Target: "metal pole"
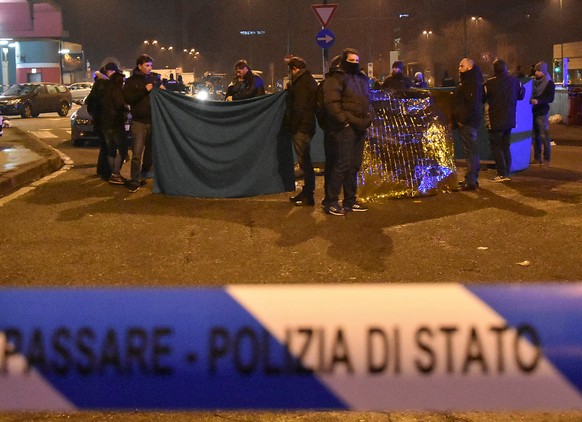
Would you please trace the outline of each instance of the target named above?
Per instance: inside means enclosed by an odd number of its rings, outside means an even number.
[[[327,71],[328,64],[329,58],[329,53],[327,48],[324,48],[322,54],[323,67],[322,65],[323,73],[323,75],[325,75]],[[328,2],[327,0],[323,0],[323,5],[328,4]],[[324,29],[323,26],[322,29]]]
[[[466,4],[466,0],[464,0],[463,3],[463,20],[464,40],[464,48],[463,46],[464,52],[464,58],[466,58],[468,53],[467,48],[467,23]]]

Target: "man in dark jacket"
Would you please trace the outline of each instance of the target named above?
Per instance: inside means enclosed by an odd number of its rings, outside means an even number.
[[[161,83],[159,75],[152,74],[153,59],[149,56],[145,54],[138,56],[136,62],[136,66],[131,77],[127,79],[124,86],[123,93],[125,101],[131,108],[132,121],[131,125],[132,145],[131,174],[131,180],[128,187],[131,192],[136,192],[142,185],[142,164],[151,166],[151,136],[152,120],[149,94],[155,88],[166,89]],[[149,167],[143,170],[150,171]]]
[[[533,163],[539,164],[550,165],[551,153],[551,141],[549,133],[549,124],[548,117],[550,106],[548,105],[554,101],[555,91],[555,85],[548,73],[548,68],[546,63],[542,61],[536,64],[534,68],[534,76],[532,90],[532,95],[530,101],[532,105],[533,121],[533,140],[534,156]],[[543,147],[543,162],[542,159],[542,145]]]
[[[483,77],[479,68],[472,59],[464,58],[459,65],[460,84],[455,88],[453,95],[453,118],[455,126],[458,130],[460,139],[467,162],[467,170],[464,182],[459,185],[460,190],[475,190],[478,186],[478,177],[480,169],[480,159],[477,144],[477,131],[481,123],[483,113],[482,94]]]
[[[254,74],[246,60],[239,60],[235,65],[234,69],[235,71],[235,78],[227,88],[226,97],[226,101],[240,100],[252,98],[263,95],[265,94],[264,83],[262,79],[259,75]]]
[[[485,120],[489,133],[489,140],[496,164],[497,176],[491,180],[497,182],[509,181],[511,165],[510,139],[511,131],[516,125],[516,102],[524,98],[525,90],[518,79],[508,74],[506,64],[503,60],[498,59],[493,62],[494,76],[486,80],[483,86],[484,94],[483,99],[486,103],[485,114]]]
[[[122,89],[124,81],[124,75],[120,72],[115,72],[109,76],[101,104],[101,127],[107,144],[108,162],[111,169],[111,175],[109,179],[109,183],[122,185],[125,184],[125,180],[120,174],[121,168],[127,155],[128,149],[127,138],[125,132],[125,120],[126,108],[123,96]]]
[[[404,62],[397,60],[392,65],[392,70],[391,74],[385,79],[382,85],[383,89],[394,90],[404,90],[410,88],[412,85],[412,81],[408,77],[403,74],[404,66]]]
[[[103,133],[101,121],[102,111],[101,106],[103,97],[109,77],[114,73],[119,71],[118,67],[114,62],[109,62],[94,74],[94,83],[90,92],[85,101],[87,110],[92,117],[94,130],[100,141],[100,148],[97,165],[97,174],[104,180],[109,180],[111,175],[111,168],[109,164],[108,157],[107,142]]]
[[[310,142],[315,132],[315,106],[317,83],[308,69],[304,60],[298,57],[294,57],[289,60],[288,65],[291,76],[291,80],[287,92],[285,118],[285,126],[293,136],[293,144],[297,161],[303,173],[304,183],[301,193],[289,199],[298,206],[305,205],[314,206],[315,175],[310,154]]]
[[[367,207],[356,200],[357,184],[357,174],[361,166],[365,139],[367,128],[371,124],[369,80],[365,73],[360,70],[359,59],[359,54],[356,50],[350,48],[343,50],[340,67],[332,73],[323,86],[324,102],[326,113],[326,125],[328,129],[333,157],[330,161],[326,156],[326,165],[331,165],[326,182],[323,204],[324,213],[341,216],[347,211],[368,211]],[[339,206],[339,194],[343,187],[343,207]]]

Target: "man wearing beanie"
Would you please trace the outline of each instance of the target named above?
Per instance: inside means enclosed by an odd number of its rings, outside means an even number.
[[[542,61],[535,65],[534,70],[535,70],[531,97],[530,102],[532,104],[533,122],[532,141],[533,139],[534,157],[532,163],[539,164],[550,165],[551,153],[551,142],[549,132],[549,123],[548,119],[550,104],[554,101],[555,89],[555,85],[548,74],[548,64]]]
[[[347,212],[361,212],[369,210],[365,205],[357,201],[356,193],[357,189],[357,174],[362,163],[364,145],[367,129],[371,125],[370,93],[368,76],[360,69],[359,63],[360,59],[359,54],[356,50],[349,48],[343,51],[339,68],[330,75],[323,86],[324,105],[326,113],[326,124],[329,128],[330,148],[326,150],[326,154],[331,154],[331,160],[326,156],[326,165],[330,165],[332,169],[326,169],[325,197],[323,201],[323,209],[326,214],[342,216]],[[339,206],[339,195],[343,188],[343,204]]]
[[[498,59],[493,62],[494,76],[486,80],[483,86],[485,106],[485,122],[488,129],[490,145],[496,164],[497,176],[491,180],[495,182],[502,182],[509,181],[511,165],[510,139],[511,131],[516,125],[516,102],[524,98],[525,90],[518,79],[508,74],[506,64],[502,59]]]
[[[392,63],[392,73],[384,81],[382,85],[383,89],[394,90],[404,90],[410,88],[412,85],[412,81],[403,73],[404,67],[404,63],[399,60]]]

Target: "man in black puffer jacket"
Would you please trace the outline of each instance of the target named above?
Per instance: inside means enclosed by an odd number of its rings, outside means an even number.
[[[478,188],[478,177],[480,169],[480,159],[477,144],[477,131],[481,123],[483,114],[482,93],[483,76],[478,66],[470,58],[465,58],[460,61],[459,68],[460,82],[453,94],[453,115],[454,123],[459,132],[461,142],[467,161],[467,170],[464,182],[458,187],[462,190],[474,190]]]
[[[289,199],[298,206],[305,205],[314,206],[315,175],[310,153],[310,142],[315,133],[315,107],[317,83],[308,69],[304,60],[298,57],[293,57],[288,61],[288,66],[291,73],[291,81],[287,93],[284,121],[285,127],[293,136],[293,144],[298,164],[303,173],[304,183],[301,193]]]
[[[326,169],[325,197],[323,203],[324,213],[341,216],[347,211],[367,211],[367,207],[358,201],[356,197],[357,185],[357,174],[362,163],[364,144],[367,129],[371,123],[369,80],[365,73],[360,70],[359,59],[359,54],[356,50],[349,48],[343,51],[339,68],[330,75],[323,87],[324,105],[326,112],[326,123],[328,127],[331,146],[327,152],[332,153],[333,157],[326,157],[326,165],[332,165],[328,173]],[[339,206],[339,194],[343,187],[343,206]]]
[[[494,76],[486,80],[483,86],[483,100],[486,104],[485,115],[486,126],[489,132],[489,140],[496,164],[497,176],[491,180],[497,182],[509,181],[511,164],[510,139],[511,131],[516,125],[516,109],[517,101],[524,98],[525,90],[518,79],[508,74],[506,64],[503,60],[498,59],[493,62]]]

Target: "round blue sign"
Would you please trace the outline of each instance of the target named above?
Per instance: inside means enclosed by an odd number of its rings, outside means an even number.
[[[318,46],[324,49],[330,48],[334,43],[335,41],[335,36],[332,31],[326,28],[325,28],[316,34],[316,42]]]

